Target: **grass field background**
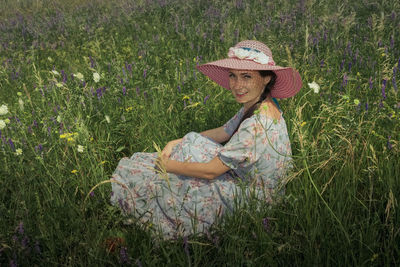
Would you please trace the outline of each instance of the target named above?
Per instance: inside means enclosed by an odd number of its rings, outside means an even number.
[[[399,202],[400,188],[399,146],[400,134],[400,97],[398,92],[400,67],[400,4],[396,1],[265,1],[257,0],[217,1],[205,0],[89,1],[1,0],[0,11],[0,266],[66,265],[71,266],[122,265],[152,266],[157,265],[201,266],[332,265],[336,266],[355,265],[393,266],[399,264],[400,224]],[[145,226],[137,224],[126,225],[119,209],[110,205],[110,184],[101,184],[90,194],[92,188],[110,177],[120,158],[138,151],[155,152],[153,142],[162,147],[170,140],[179,138],[191,131],[201,131],[221,126],[240,108],[228,91],[218,86],[196,71],[195,65],[225,57],[229,48],[243,39],[256,39],[268,44],[278,65],[295,67],[303,78],[303,87],[297,96],[280,102],[287,123],[294,156],[294,170],[287,179],[285,198],[274,207],[251,202],[214,226],[208,235],[168,241],[154,240]],[[110,237],[121,238],[123,244],[114,246],[104,242]],[[314,81],[321,86],[317,94],[307,85]]]

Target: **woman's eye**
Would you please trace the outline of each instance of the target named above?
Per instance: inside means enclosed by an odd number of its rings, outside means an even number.
[[[229,76],[230,78],[235,76],[234,75],[233,73],[229,73]]]
[[[245,75],[244,78],[249,79],[252,77],[249,75]]]

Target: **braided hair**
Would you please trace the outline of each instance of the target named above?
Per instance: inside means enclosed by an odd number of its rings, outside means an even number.
[[[232,135],[237,131],[243,121],[248,118],[252,116],[256,110],[260,107],[261,103],[266,99],[274,85],[275,85],[276,79],[276,75],[273,71],[267,70],[260,70],[259,72],[262,77],[271,76],[271,78],[269,82],[265,87],[263,92],[260,97],[258,101],[246,111]]]

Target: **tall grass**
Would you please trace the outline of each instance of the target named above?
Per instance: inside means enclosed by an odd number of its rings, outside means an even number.
[[[399,265],[399,180],[400,100],[397,86],[400,61],[399,39],[400,7],[396,1],[371,2],[333,1],[182,1],[176,0],[144,1],[67,1],[4,1],[0,8],[0,105],[7,105],[9,113],[0,116],[6,124],[0,135],[0,265],[185,265],[338,265]],[[153,240],[147,225],[127,224],[117,207],[110,206],[110,184],[102,184],[89,194],[92,188],[110,177],[120,158],[136,151],[154,151],[153,142],[160,146],[191,131],[201,131],[222,125],[240,108],[227,92],[194,70],[197,64],[224,57],[230,46],[243,39],[257,39],[269,44],[277,64],[294,66],[303,78],[303,88],[296,97],[280,101],[288,125],[295,163],[293,172],[287,177],[286,192],[282,201],[273,206],[251,203],[226,216],[211,229],[209,235],[169,241]],[[307,86],[314,80],[322,87],[316,94]],[[106,242],[111,238],[121,238],[122,244]],[[98,83],[94,79],[94,73],[101,75]]]

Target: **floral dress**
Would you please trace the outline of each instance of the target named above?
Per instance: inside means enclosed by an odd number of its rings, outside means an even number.
[[[184,136],[181,142],[173,148],[171,159],[179,161],[202,162],[207,162],[218,156],[222,162],[232,169],[212,180],[201,179],[168,173],[163,174],[154,169],[158,153],[135,153],[129,158],[122,158],[112,176],[112,191],[111,202],[121,208],[125,214],[130,215],[149,226],[165,238],[173,238],[179,235],[188,235],[196,233],[204,233],[212,225],[216,218],[228,211],[233,211],[238,200],[244,200],[251,195],[270,203],[277,192],[281,181],[291,164],[291,149],[285,121],[282,116],[278,121],[261,114],[255,114],[242,122],[238,130],[234,133],[244,113],[243,107],[237,114],[224,125],[224,130],[232,137],[224,146],[198,133],[191,132]]]

